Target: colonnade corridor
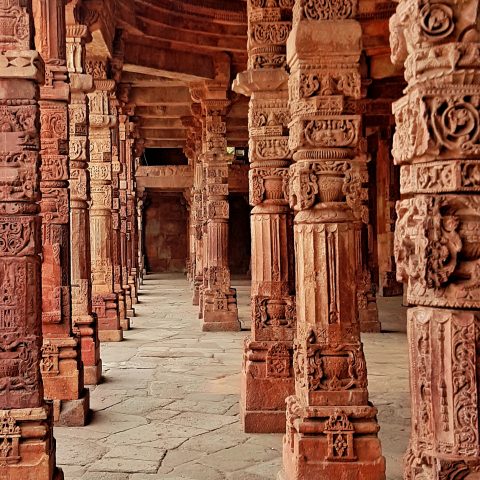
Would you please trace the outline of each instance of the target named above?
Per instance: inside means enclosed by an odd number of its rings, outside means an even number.
[[[243,331],[222,333],[202,332],[197,307],[191,306],[191,291],[185,276],[178,274],[155,274],[145,276],[131,330],[125,332],[125,342],[101,344],[105,380],[91,391],[92,422],[86,427],[55,428],[54,434],[57,441],[57,462],[63,468],[66,480],[168,480],[274,480],[281,467],[282,434],[244,434],[240,423],[239,408],[240,377],[244,338],[248,333],[250,313],[250,295],[248,282],[234,277],[232,283],[237,288],[239,313]],[[387,461],[387,480],[402,479],[402,457],[406,449],[409,429],[408,365],[404,314],[399,297],[378,300],[384,334],[363,334],[366,352],[371,400],[378,407],[383,451]]]

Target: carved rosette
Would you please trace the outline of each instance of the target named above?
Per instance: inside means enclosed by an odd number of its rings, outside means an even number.
[[[476,311],[480,306],[479,264],[480,203],[478,173],[480,166],[480,62],[477,53],[480,47],[477,18],[470,12],[478,10],[478,1],[456,2],[445,1],[431,3],[402,0],[390,22],[392,61],[405,66],[406,95],[394,104],[396,127],[393,148],[395,162],[401,166],[401,191],[407,198],[398,202],[394,249],[397,263],[397,279],[406,283],[408,303],[415,307],[408,312],[408,321],[412,394],[412,434],[408,453],[405,458],[406,478],[413,480],[427,477],[434,479],[475,476],[480,469],[478,426],[478,316]]]

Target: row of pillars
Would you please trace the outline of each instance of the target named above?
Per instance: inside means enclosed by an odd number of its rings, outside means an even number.
[[[86,45],[91,38],[81,1],[45,0],[11,0],[0,2],[0,365],[0,478],[8,480],[47,480],[64,478],[55,465],[55,441],[53,437],[53,423],[68,426],[85,426],[89,416],[89,391],[84,385],[97,385],[101,380],[100,341],[120,341],[132,318],[143,271],[142,236],[142,198],[136,190],[134,172],[142,147],[135,130],[132,106],[128,104],[128,86],[119,85],[117,71],[121,68],[122,38],[116,38],[114,59],[86,57]]]
[[[368,149],[362,50],[362,26],[358,19],[358,1],[331,2],[320,0],[248,0],[248,70],[238,75],[232,89],[250,97],[249,142],[252,255],[252,333],[245,343],[242,382],[241,415],[246,432],[285,432],[281,480],[344,478],[362,480],[385,480],[385,461],[378,436],[377,410],[369,400],[366,365],[360,333],[380,325],[370,316],[363,250],[368,222]],[[396,128],[392,150],[395,163],[400,166],[401,199],[396,206],[397,221],[393,248],[398,269],[396,278],[405,285],[407,303],[412,412],[412,431],[405,463],[405,480],[480,479],[479,369],[480,321],[479,239],[480,213],[478,174],[480,145],[480,41],[478,0],[430,1],[402,0],[390,22],[392,62],[405,69],[406,95],[392,104]],[[237,330],[238,324],[230,320],[235,309],[226,259],[226,230],[220,226],[228,218],[225,144],[218,137],[226,134],[219,109],[210,110],[208,89],[192,95],[202,106],[191,149],[196,167],[190,223],[191,240],[189,274],[205,330]]]

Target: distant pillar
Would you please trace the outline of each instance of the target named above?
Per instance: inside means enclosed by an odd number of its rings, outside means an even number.
[[[93,58],[87,61],[87,72],[93,75],[95,91],[88,94],[89,100],[89,133],[90,155],[89,170],[91,182],[90,226],[92,282],[93,308],[98,317],[99,337],[101,341],[121,341],[123,337],[123,331],[120,324],[119,303],[118,294],[114,291],[113,234],[112,209],[113,205],[112,186],[112,141],[111,130],[118,120],[110,112],[109,96],[115,87],[115,81],[107,78],[107,59]]]

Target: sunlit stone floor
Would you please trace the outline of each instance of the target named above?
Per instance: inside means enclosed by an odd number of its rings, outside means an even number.
[[[66,480],[181,480],[274,480],[281,463],[281,435],[247,435],[242,432],[238,414],[239,387],[243,339],[246,333],[202,333],[196,307],[191,306],[191,293],[184,277],[179,275],[151,275],[146,277],[133,321],[133,329],[125,334],[126,339],[123,343],[101,345],[105,381],[91,392],[91,406],[95,414],[89,426],[81,428],[55,428],[58,462],[64,469]],[[385,333],[364,335],[371,399],[378,408],[384,454],[387,460],[387,480],[401,480],[401,458],[406,447],[409,428],[409,409],[407,356],[404,313],[399,298],[378,300]],[[247,328],[249,323],[249,287],[246,281],[236,280],[242,324]]]

